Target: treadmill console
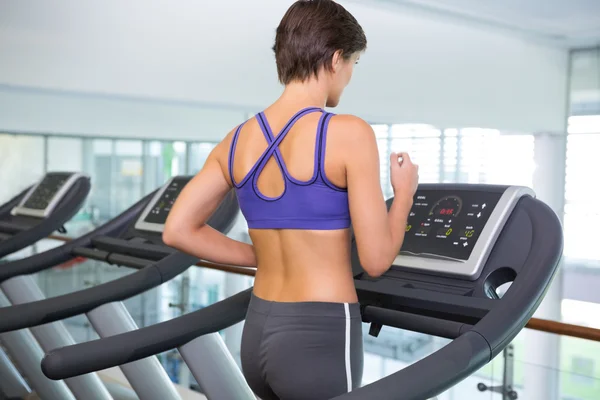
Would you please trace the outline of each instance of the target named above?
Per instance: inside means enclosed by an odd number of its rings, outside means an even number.
[[[10,211],[12,215],[18,215],[45,218],[51,214],[54,209],[64,197],[79,178],[83,177],[81,173],[61,172],[48,173],[35,185],[29,190],[18,205]]]
[[[407,223],[404,241],[399,254],[395,259],[392,269],[400,267],[471,280],[477,279],[497,238],[518,200],[525,195],[535,196],[533,191],[525,187],[504,187],[490,186],[490,190],[483,190],[481,185],[477,190],[462,188],[458,184],[456,189],[432,185],[417,189]]]
[[[163,232],[167,217],[174,203],[184,187],[192,178],[188,176],[179,176],[171,178],[160,190],[158,190],[136,222],[135,228],[142,231]]]

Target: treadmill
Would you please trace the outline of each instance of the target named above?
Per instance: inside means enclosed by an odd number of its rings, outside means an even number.
[[[48,172],[37,182],[4,204],[0,206],[0,259],[25,248],[46,237],[57,230],[65,232],[63,224],[70,220],[81,208],[90,191],[90,178],[80,173],[66,172]],[[10,358],[2,352],[0,359],[3,380],[0,385],[6,396],[23,397],[33,389],[38,393],[49,399],[73,399],[71,392],[65,382],[52,382],[42,375],[39,364],[43,356],[43,350],[28,330],[0,334],[0,339]],[[73,385],[81,384],[86,385],[97,393],[89,399],[111,399],[96,374],[91,374],[74,380]],[[28,380],[30,384],[24,384],[8,359],[13,361]],[[0,306],[5,307],[12,305],[0,289]],[[9,264],[3,259],[0,263],[0,271]]]
[[[534,192],[527,187],[465,184],[421,184],[416,192],[406,228],[406,236],[402,247],[389,270],[378,278],[369,277],[361,268],[354,240],[352,248],[352,266],[363,322],[370,324],[369,335],[377,336],[383,325],[451,339],[450,343],[436,352],[389,376],[340,396],[335,399],[388,399],[421,400],[437,396],[458,383],[488,363],[510,343],[536,311],[556,273],[563,248],[562,228],[558,217],[546,204],[535,198]],[[254,399],[253,395],[231,391],[232,377],[220,373],[233,362],[201,340],[243,320],[248,306],[252,288],[205,308],[172,320],[124,334],[57,349],[47,354],[42,363],[44,374],[51,379],[61,379],[135,361],[174,348],[194,350],[196,357],[189,355],[184,358],[209,399]],[[496,290],[509,281],[511,286],[501,297]],[[235,374],[232,383],[238,384]]]
[[[46,338],[42,346],[46,352],[56,348],[74,344],[71,338],[69,343],[65,343],[64,335],[48,330],[49,323],[85,313],[91,324],[100,337],[106,337],[137,329],[136,324],[121,301],[125,300],[159,286],[180,274],[199,261],[196,257],[178,251],[165,245],[162,240],[162,234],[168,214],[178,195],[192,177],[188,176],[177,176],[115,218],[91,232],[54,249],[5,265],[0,272],[0,286],[15,305],[0,309],[0,333],[29,327],[37,339]],[[138,271],[115,280],[73,293],[45,299],[34,280],[26,275],[41,271],[67,261],[75,257],[83,257],[133,269]],[[164,369],[156,357],[149,357],[121,367],[122,371],[139,398],[160,400],[181,399]],[[233,226],[239,211],[236,195],[231,190],[208,221],[208,225],[223,233],[228,233]],[[86,400],[94,397],[76,396]]]

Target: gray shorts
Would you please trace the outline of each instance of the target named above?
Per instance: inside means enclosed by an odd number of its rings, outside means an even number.
[[[253,392],[263,400],[309,400],[328,399],[350,391],[360,386],[363,372],[363,350],[361,317],[359,303],[299,302],[282,303],[263,300],[253,294],[249,306],[244,327],[241,348],[241,360],[243,373]]]

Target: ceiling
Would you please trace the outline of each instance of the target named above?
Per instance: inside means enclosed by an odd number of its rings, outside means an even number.
[[[367,0],[373,3],[432,13],[447,17],[451,17],[469,23],[491,26],[555,44],[572,48],[590,47],[600,45],[600,0]]]

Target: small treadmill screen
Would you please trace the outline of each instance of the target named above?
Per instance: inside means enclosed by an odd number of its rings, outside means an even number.
[[[52,173],[45,176],[28,199],[25,202],[21,207],[34,210],[45,210],[48,206],[56,194],[67,180],[72,176],[68,173]]]
[[[479,191],[459,191],[417,190],[407,224],[405,237],[400,254],[430,254],[462,260],[468,260],[473,248],[502,194]]]
[[[145,218],[143,222],[158,224],[165,224],[168,215],[174,203],[184,186],[189,182],[189,178],[185,178],[175,178],[162,194]]]

